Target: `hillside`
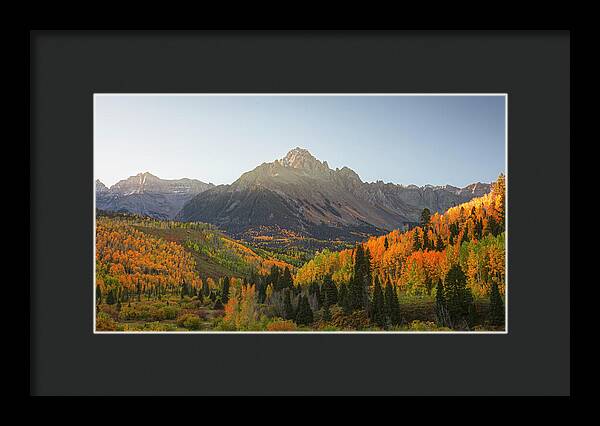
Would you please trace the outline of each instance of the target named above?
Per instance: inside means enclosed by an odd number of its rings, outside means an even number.
[[[273,266],[284,268],[293,266],[263,252],[259,255],[255,251],[232,239],[227,237],[211,225],[202,223],[181,223],[173,221],[159,221],[147,217],[125,214],[100,213],[97,219],[98,256],[101,260],[106,247],[101,244],[107,232],[120,244],[124,244],[122,251],[136,256],[141,255],[136,245],[126,245],[127,241],[134,236],[141,242],[166,247],[160,244],[171,244],[191,259],[196,274],[199,279],[206,278],[218,279],[226,276],[243,278],[254,274],[267,274]]]
[[[425,215],[420,219],[421,225],[407,231],[395,230],[385,235],[372,237],[360,245],[369,253],[373,275],[378,277],[382,283],[392,283],[400,293],[410,296],[429,296],[438,282],[444,279],[450,267],[458,263],[467,277],[469,287],[476,297],[488,296],[492,282],[496,282],[502,295],[505,290],[505,271],[504,196],[505,190],[504,177],[500,176],[491,193],[451,208],[442,214]],[[333,252],[325,249],[297,271],[295,282],[300,285],[308,285],[314,282],[322,282],[329,274],[337,284],[347,283],[351,280],[356,248]]]

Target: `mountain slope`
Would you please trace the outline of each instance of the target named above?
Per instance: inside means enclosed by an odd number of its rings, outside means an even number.
[[[397,185],[383,182],[364,183],[356,173],[347,167],[333,170],[327,164],[316,159],[306,150],[297,148],[292,150],[282,159],[263,164],[244,174],[231,185],[222,185],[200,193],[183,206],[177,218],[184,221],[202,221],[212,223],[234,235],[251,235],[257,233],[279,235],[284,231],[290,231],[304,237],[327,239],[360,240],[367,234],[383,233],[417,221],[422,209],[426,207],[433,212],[440,212],[489,191],[490,185],[478,183],[465,188],[427,186],[423,187]]]
[[[144,215],[160,219],[173,219],[184,204],[196,195],[213,187],[214,185],[191,179],[165,180],[146,172],[120,181],[108,189],[101,181],[96,180],[96,205],[98,209],[108,211],[125,212]]]
[[[494,282],[498,285],[500,293],[505,294],[505,197],[506,187],[505,178],[502,174],[496,182],[492,191],[467,202],[451,208],[442,214],[433,214],[427,223],[407,231],[395,230],[383,236],[374,236],[362,242],[362,248],[369,253],[372,274],[378,277],[382,284],[389,283],[396,286],[397,290],[409,296],[429,296],[439,280],[444,280],[450,266],[458,264],[465,274],[469,288],[475,297],[487,297]],[[295,277],[295,284],[306,285],[322,281],[329,275],[337,284],[350,283],[353,271],[355,247],[335,252],[324,250],[300,268]]]

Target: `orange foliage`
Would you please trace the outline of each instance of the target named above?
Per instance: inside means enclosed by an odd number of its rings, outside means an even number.
[[[117,221],[99,218],[96,227],[96,240],[97,284],[102,291],[106,290],[107,276],[113,283],[117,282],[121,287],[131,292],[138,290],[144,291],[159,287],[165,290],[173,290],[184,284],[197,288],[202,286],[202,282],[198,277],[195,271],[195,263],[191,255],[176,243],[152,237]]]

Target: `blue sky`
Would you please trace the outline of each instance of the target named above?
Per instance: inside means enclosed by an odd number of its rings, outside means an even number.
[[[290,150],[296,147],[306,148],[321,161],[326,160],[331,168],[347,166],[357,172],[363,181],[381,180],[400,184],[465,186],[473,182],[492,182],[505,167],[505,96],[158,96],[102,95],[95,98],[94,161],[95,176],[109,186],[124,178],[147,171],[165,179],[188,177],[216,184],[231,183],[243,173],[261,164],[284,156]]]

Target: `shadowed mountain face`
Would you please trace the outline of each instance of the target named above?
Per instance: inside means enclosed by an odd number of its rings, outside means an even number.
[[[100,181],[96,180],[96,207],[101,210],[132,213],[144,215],[160,219],[173,219],[185,203],[198,194],[215,186],[200,181],[191,179],[163,180],[149,173],[141,173],[123,180],[108,188]]]
[[[418,221],[423,208],[428,207],[432,212],[442,212],[449,208],[489,192],[491,188],[489,184],[476,183],[464,188],[448,186],[406,186],[380,182],[364,183],[356,173],[347,167],[333,170],[327,164],[316,159],[307,150],[296,148],[289,152],[283,159],[263,164],[244,174],[231,185],[221,185],[199,193],[183,206],[176,218],[185,221],[200,221],[212,223],[234,235],[261,235],[284,236],[289,232],[302,236],[324,239],[358,240],[369,234],[383,233]]]

